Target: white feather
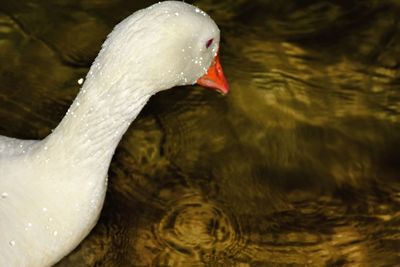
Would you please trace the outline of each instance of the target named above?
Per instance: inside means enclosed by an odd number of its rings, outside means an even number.
[[[219,42],[219,31],[216,25],[205,13],[190,5],[182,2],[166,1],[135,13],[116,26],[103,45],[99,54],[92,66],[78,95],[60,124],[48,137],[40,141],[26,141],[0,136],[0,266],[19,267],[51,266],[76,247],[95,225],[102,207],[106,190],[108,168],[117,145],[130,124],[153,94],[177,85],[192,84],[206,72],[217,51]],[[207,50],[205,44],[210,38],[214,38],[214,45]]]

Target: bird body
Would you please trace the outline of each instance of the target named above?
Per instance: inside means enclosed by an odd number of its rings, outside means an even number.
[[[95,225],[103,205],[107,184],[107,172],[116,147],[129,126],[152,95],[175,86],[194,84],[201,78],[216,81],[213,87],[225,93],[228,88],[221,68],[219,77],[207,75],[210,69],[220,65],[217,55],[219,44],[219,29],[211,18],[197,8],[182,2],[166,1],[136,12],[116,26],[103,45],[101,50],[90,69],[79,93],[63,119],[53,132],[43,140],[22,140],[0,136],[0,266],[23,267],[50,266],[58,261],[76,247]]]

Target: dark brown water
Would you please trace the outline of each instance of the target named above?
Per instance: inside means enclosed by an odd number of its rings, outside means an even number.
[[[109,189],[100,221],[87,239],[57,266],[289,266],[400,266],[400,1],[392,0],[344,1],[202,0],[194,2],[216,20],[222,31],[222,59],[232,92],[226,97],[198,87],[182,87],[155,95],[127,132],[116,153],[110,170]],[[134,11],[156,1],[99,0],[25,1],[3,0],[0,8],[0,134],[23,138],[43,138],[58,124],[78,90],[77,80],[85,75],[103,40],[114,24]]]

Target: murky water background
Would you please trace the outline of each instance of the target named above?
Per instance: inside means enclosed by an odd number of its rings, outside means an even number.
[[[112,162],[107,197],[100,221],[87,239],[57,266],[390,266],[400,266],[400,1],[311,1],[242,0],[234,1],[201,0],[194,2],[216,20],[222,31],[222,60],[232,91],[226,98],[198,87],[183,87],[157,94],[149,103],[124,137]],[[58,124],[78,90],[77,80],[85,75],[103,40],[114,24],[134,11],[156,1],[93,0],[33,1],[3,0],[0,8],[0,134],[23,138],[43,138]]]

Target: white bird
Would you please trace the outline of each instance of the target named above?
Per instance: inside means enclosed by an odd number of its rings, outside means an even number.
[[[218,27],[212,19],[198,8],[182,2],[165,1],[136,12],[117,25],[109,35],[88,73],[80,91],[63,119],[53,132],[41,141],[21,140],[0,136],[0,266],[15,267],[51,266],[74,249],[84,238],[96,224],[103,204],[107,183],[107,172],[116,147],[128,127],[152,95],[160,91],[176,86],[193,84],[197,83],[224,93],[228,93],[228,86],[222,71],[218,55],[220,36]]]

